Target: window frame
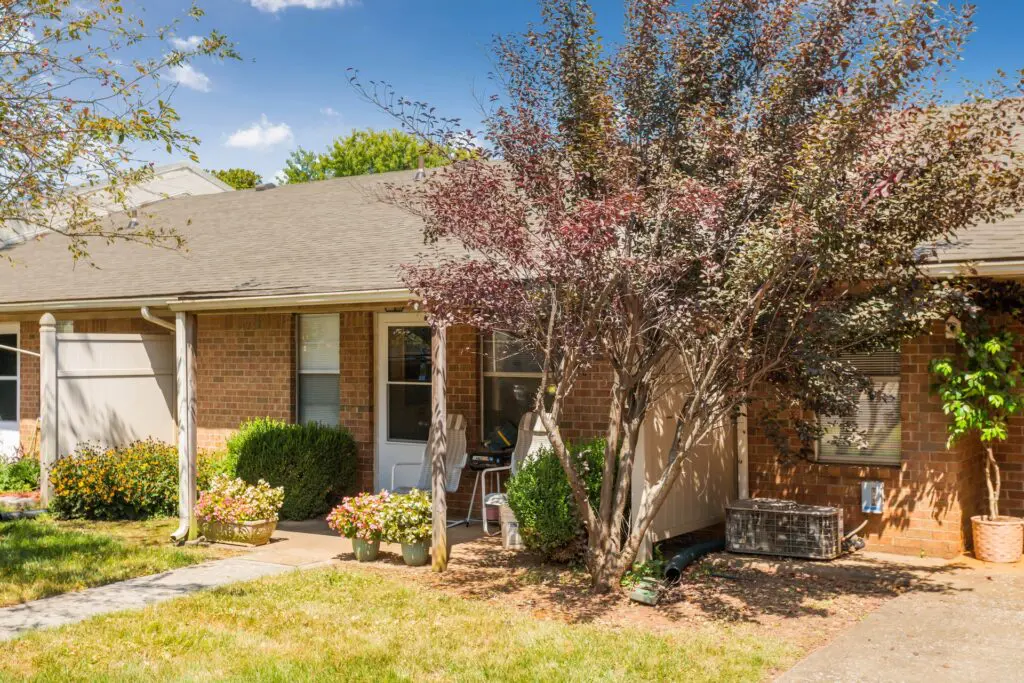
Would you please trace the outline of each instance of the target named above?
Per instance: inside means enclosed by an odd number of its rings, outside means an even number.
[[[21,359],[21,354],[13,351],[15,358],[15,374],[12,376],[4,375],[0,381],[7,382],[13,382],[15,389],[15,414],[13,420],[6,420],[0,419],[0,424],[6,429],[18,429],[20,424],[21,416]],[[21,343],[20,324],[16,323],[0,323],[0,334],[15,336],[14,348],[21,348]]]
[[[897,424],[900,432],[900,445],[896,456],[884,456],[868,454],[859,456],[855,455],[848,455],[830,456],[823,453],[822,442],[826,435],[823,435],[814,441],[814,461],[824,464],[889,467],[899,467],[903,461],[902,433],[903,427],[903,403],[902,350],[898,348],[893,350],[897,356],[899,374],[883,373],[864,373],[872,382],[876,389],[881,386],[895,384],[895,407],[898,414]],[[830,416],[824,415],[817,415],[819,425]]]
[[[488,438],[486,423],[487,410],[486,405],[486,382],[487,378],[506,379],[524,378],[541,380],[543,376],[543,369],[536,372],[510,371],[497,371],[495,337],[500,334],[512,337],[505,332],[480,332],[480,351],[479,358],[480,377],[479,384],[480,402],[479,406],[480,414],[480,437],[482,442]],[[495,370],[487,370],[487,361],[488,355],[485,351],[485,346],[488,342],[491,346],[489,357]]]
[[[295,424],[306,424],[310,420],[304,420],[301,413],[302,407],[301,380],[303,376],[316,376],[335,377],[338,391],[338,410],[333,423],[327,424],[318,421],[321,425],[337,427],[341,425],[340,411],[341,407],[341,364],[340,355],[341,333],[340,328],[341,322],[340,313],[300,313],[295,315]],[[337,371],[329,372],[320,370],[310,371],[302,369],[302,319],[307,317],[328,318],[334,318],[337,324],[339,345]]]

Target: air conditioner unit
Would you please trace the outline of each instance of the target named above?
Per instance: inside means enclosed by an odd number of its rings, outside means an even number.
[[[773,555],[799,558],[833,560],[841,554],[843,531],[843,521],[842,512],[839,508],[799,504],[792,501],[763,498],[754,498],[734,501],[726,506],[726,549],[731,552]]]

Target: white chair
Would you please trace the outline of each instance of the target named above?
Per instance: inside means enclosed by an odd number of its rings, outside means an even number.
[[[522,465],[534,454],[541,449],[549,447],[550,443],[547,437],[547,432],[537,414],[528,411],[521,419],[518,428],[518,434],[510,465],[485,469],[479,472],[471,495],[470,508],[471,511],[475,500],[477,484],[481,486],[481,500],[482,526],[485,534],[489,534],[487,511],[487,506],[500,506],[507,503],[507,495],[501,491],[501,472],[509,472],[510,476],[516,474]],[[495,477],[495,491],[487,494],[487,477],[490,473]]]
[[[445,458],[447,479],[445,488],[447,492],[457,491],[467,459],[466,421],[462,414],[449,414],[446,420],[447,446]],[[396,462],[392,466],[390,491],[404,493],[414,488],[427,491],[431,490],[431,469],[430,440],[428,436],[428,442],[421,461]],[[400,487],[395,486],[397,468],[417,466],[420,470],[416,483],[412,486]]]

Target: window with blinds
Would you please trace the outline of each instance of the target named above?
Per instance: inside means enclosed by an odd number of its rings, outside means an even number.
[[[541,358],[525,349],[510,336],[500,332],[482,336],[482,390],[481,394],[483,438],[490,438],[497,428],[507,427],[514,433],[523,414],[532,408],[542,377]]]
[[[297,419],[300,423],[315,422],[335,426],[339,424],[340,414],[340,317],[336,314],[298,315]]]
[[[887,350],[864,354],[853,354],[843,357],[872,380],[876,393],[873,399],[865,392],[858,397],[858,408],[855,416],[847,418],[821,416],[824,433],[818,445],[818,459],[825,462],[833,462],[859,464],[898,464],[901,459],[901,430],[899,393],[900,385],[900,350]]]

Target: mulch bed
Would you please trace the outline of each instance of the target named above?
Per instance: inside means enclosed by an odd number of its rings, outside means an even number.
[[[449,594],[493,602],[529,612],[537,617],[575,623],[592,623],[615,627],[639,627],[659,631],[727,624],[784,639],[805,650],[817,647],[888,600],[919,585],[925,574],[918,568],[894,562],[827,563],[740,556],[715,552],[687,568],[680,582],[667,588],[656,608],[633,603],[623,591],[603,595],[590,593],[587,573],[579,569],[544,563],[530,553],[505,551],[497,538],[484,538],[454,546],[448,571],[441,575],[424,568],[404,567],[400,557],[382,553],[380,561],[363,565],[343,559],[344,566],[399,576]]]

